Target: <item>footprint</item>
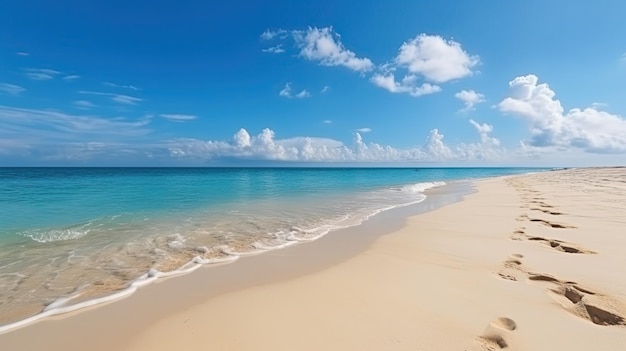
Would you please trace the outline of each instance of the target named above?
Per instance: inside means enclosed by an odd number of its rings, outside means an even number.
[[[562,215],[565,214],[560,212],[554,211],[553,211],[541,208],[530,208],[530,210],[539,211],[547,214],[554,215]]]
[[[524,271],[522,268],[522,261],[523,255],[519,254],[514,254],[509,257],[503,262],[502,267],[497,273],[498,276],[503,279],[513,281],[517,281],[522,280],[525,276]]]
[[[591,250],[587,249],[575,244],[569,243],[554,239],[548,239],[540,237],[532,236],[527,236],[528,241],[538,241],[543,243],[558,251],[566,253],[583,254],[596,254],[596,252]]]
[[[553,208],[553,206],[546,203],[542,201],[538,201],[534,200],[529,202],[539,205],[540,207],[549,208]]]
[[[549,285],[548,294],[566,310],[575,315],[598,325],[607,326],[626,326],[626,305],[623,303],[612,298],[582,287],[578,283],[568,281],[566,282],[559,280],[552,276],[544,274],[529,273],[528,280]]]
[[[560,229],[569,229],[578,228],[576,227],[571,225],[553,222],[548,221],[543,219],[536,218],[532,218],[526,217],[530,220],[528,221],[539,223],[546,226],[553,228]]]
[[[512,240],[515,240],[520,241],[525,239],[529,236],[524,232],[525,227],[520,227],[513,231],[513,233],[508,237]]]
[[[516,329],[517,325],[515,321],[509,318],[504,317],[500,317],[493,321],[490,325],[494,327],[506,330],[512,331]]]
[[[511,332],[518,328],[515,321],[506,317],[500,317],[490,323],[489,324],[484,332],[476,339],[482,350],[501,350],[509,347],[509,343],[506,338],[506,334]]]

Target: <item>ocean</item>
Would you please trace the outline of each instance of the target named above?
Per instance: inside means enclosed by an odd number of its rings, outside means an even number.
[[[160,277],[192,270],[204,264],[236,261],[239,257],[315,240],[338,229],[357,225],[380,212],[421,202],[427,199],[424,190],[456,181],[542,171],[532,168],[335,168],[0,168],[0,331],[26,320],[74,309],[121,294],[131,293],[137,287]]]

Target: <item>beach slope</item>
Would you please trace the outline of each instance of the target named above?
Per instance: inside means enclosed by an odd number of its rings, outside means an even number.
[[[249,279],[249,284],[229,283],[232,288],[205,296],[198,279],[175,278],[177,284],[159,283],[141,290],[131,297],[109,305],[35,324],[0,336],[0,343],[12,350],[31,350],[45,344],[49,350],[110,349],[139,350],[211,349],[222,350],[620,350],[626,345],[626,208],[626,168],[567,170],[484,180],[475,182],[477,192],[460,202],[407,219],[405,225],[392,233],[378,237],[345,258],[329,260],[324,266],[307,265],[310,255],[297,255],[287,249],[258,257],[251,266],[245,259],[230,265],[226,280]],[[262,272],[270,272],[272,264],[287,273],[267,279]],[[197,291],[183,301],[178,298],[180,291]],[[318,248],[319,256],[334,252],[332,247]],[[60,340],[58,333],[68,334],[71,329],[72,341]],[[338,245],[336,240],[317,245]]]

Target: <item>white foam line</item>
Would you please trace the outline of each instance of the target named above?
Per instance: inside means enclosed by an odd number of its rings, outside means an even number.
[[[374,211],[370,214],[363,217],[359,222],[352,225],[337,225],[312,238],[298,238],[293,233],[288,235],[284,244],[271,247],[258,243],[252,244],[257,250],[249,252],[236,252],[231,250],[225,245],[218,249],[229,257],[218,259],[206,259],[196,256],[177,270],[169,272],[161,272],[155,269],[151,269],[131,283],[129,287],[119,292],[96,299],[86,301],[73,305],[63,307],[62,305],[81,294],[76,294],[69,297],[60,298],[49,305],[40,313],[25,319],[9,324],[0,327],[0,335],[14,329],[19,328],[37,321],[44,318],[71,312],[81,309],[113,301],[127,297],[131,295],[139,288],[147,285],[161,278],[170,277],[189,273],[204,265],[212,264],[229,263],[236,261],[242,256],[251,256],[260,254],[271,250],[284,248],[299,242],[312,242],[324,236],[333,231],[360,225],[366,220],[380,213],[396,208],[405,207],[422,202],[427,198],[424,194],[424,198],[404,204],[390,206]],[[444,185],[447,183],[441,182],[430,183],[422,189],[424,190]],[[306,230],[298,230],[306,234]]]
[[[30,317],[7,325],[0,326],[0,334],[3,334],[11,330],[19,328],[35,322],[41,319],[53,316],[72,312],[81,309],[113,301],[127,297],[133,294],[139,288],[147,285],[159,279],[186,274],[194,271],[204,265],[227,263],[233,262],[239,259],[239,255],[235,254],[225,258],[217,259],[204,259],[198,256],[194,257],[191,261],[185,264],[178,269],[170,272],[161,272],[155,269],[151,269],[131,283],[129,287],[116,293],[99,298],[86,301],[77,304],[66,306],[62,305],[81,295],[78,293],[65,297],[59,298],[44,308],[42,312]]]

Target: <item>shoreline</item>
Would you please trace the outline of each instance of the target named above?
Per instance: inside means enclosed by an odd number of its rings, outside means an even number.
[[[101,297],[84,301],[76,304],[55,308],[56,301],[40,313],[11,323],[0,326],[0,341],[4,335],[13,333],[25,328],[29,328],[40,323],[74,317],[91,310],[96,310],[131,298],[139,292],[170,280],[176,281],[204,270],[222,269],[222,265],[239,264],[245,260],[254,259],[258,256],[273,255],[282,256],[285,251],[302,249],[303,245],[312,247],[304,249],[310,253],[317,251],[312,246],[321,241],[329,240],[329,237],[340,236],[342,241],[349,240],[351,244],[358,244],[344,251],[338,250],[332,253],[332,258],[326,257],[311,265],[304,274],[311,270],[320,269],[357,254],[362,251],[378,237],[392,232],[398,229],[404,220],[410,216],[417,215],[461,200],[463,196],[471,192],[471,182],[467,180],[460,180],[425,190],[426,199],[420,202],[384,210],[367,218],[360,224],[335,230],[317,239],[310,241],[303,241],[277,249],[260,251],[249,254],[241,254],[230,259],[205,263],[190,261],[177,270],[169,272],[146,273],[131,283],[129,287],[117,292]],[[277,269],[268,273],[272,280],[284,279],[285,272],[278,273],[281,269]],[[293,271],[288,274],[295,276],[301,273]],[[223,290],[239,289],[243,287],[231,287]],[[227,279],[227,284],[231,284],[231,279]],[[327,248],[332,245],[321,244]],[[62,297],[59,302],[64,302]]]
[[[50,349],[55,350],[154,350],[189,349],[208,344],[217,349],[250,350],[344,350],[348,349],[371,350],[467,350],[620,349],[626,342],[626,285],[620,268],[626,266],[626,237],[619,231],[626,226],[623,213],[626,196],[626,170],[609,168],[567,170],[472,181],[477,191],[465,196],[463,200],[415,216],[405,208],[376,215],[364,226],[348,228],[343,235],[332,234],[314,242],[241,259],[238,263],[212,267],[149,285],[128,298],[65,315],[51,317],[0,336],[0,343],[14,350]],[[446,196],[433,189],[428,198]]]

